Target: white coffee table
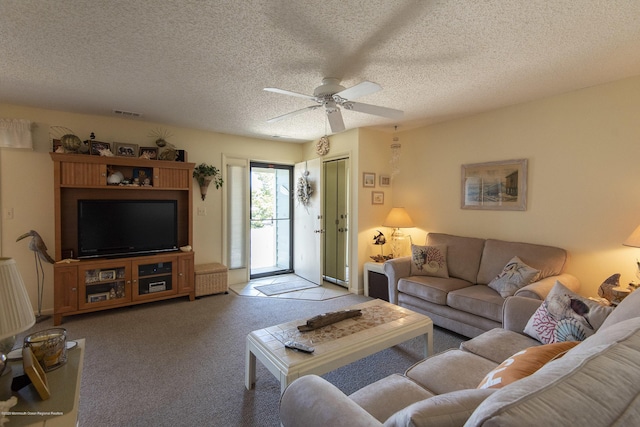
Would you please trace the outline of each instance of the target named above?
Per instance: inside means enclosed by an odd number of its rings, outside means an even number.
[[[313,331],[299,332],[296,326],[305,324],[307,319],[294,321],[251,332],[246,338],[245,384],[247,389],[255,387],[256,359],[260,360],[263,364],[281,383],[281,393],[294,380],[304,375],[311,374],[321,375],[365,357],[418,336],[424,336],[425,342],[424,353],[425,357],[432,353],[433,345],[433,323],[429,317],[381,300],[373,300],[368,302],[344,308],[346,309],[362,309],[362,316],[344,320]],[[315,348],[313,354],[305,353],[285,348],[283,343],[291,339],[302,342]]]

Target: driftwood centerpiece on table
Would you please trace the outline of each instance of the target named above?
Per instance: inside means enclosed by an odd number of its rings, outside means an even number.
[[[336,312],[330,312],[318,315],[311,318],[307,320],[305,325],[300,325],[297,327],[300,332],[304,332],[313,330],[350,318],[355,317],[363,315],[362,314],[360,309],[352,309]]]

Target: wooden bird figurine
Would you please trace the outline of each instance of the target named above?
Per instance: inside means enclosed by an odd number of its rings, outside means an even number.
[[[16,242],[28,237],[31,236],[32,238],[28,246],[29,249],[34,252],[43,260],[52,264],[56,263],[54,260],[47,252],[47,248],[43,240],[39,234],[35,230],[30,230],[29,232],[22,235],[16,239]]]

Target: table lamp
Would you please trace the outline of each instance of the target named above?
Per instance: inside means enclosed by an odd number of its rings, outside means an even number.
[[[393,207],[382,224],[383,226],[393,228],[394,230],[391,236],[391,244],[393,256],[395,258],[402,256],[402,248],[405,238],[404,233],[399,229],[404,228],[409,228],[414,227],[414,223],[406,211],[404,207]]]
[[[638,226],[632,233],[623,243],[623,245],[633,247],[640,248],[640,226]],[[640,262],[636,261],[636,276],[640,281]]]
[[[35,315],[23,281],[14,259],[8,258],[0,258],[0,402],[11,398],[11,389],[12,377],[11,370],[6,361],[6,356],[11,350],[15,343],[16,335],[29,329],[35,324]]]

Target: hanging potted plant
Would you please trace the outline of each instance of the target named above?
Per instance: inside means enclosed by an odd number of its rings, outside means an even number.
[[[200,189],[202,200],[205,200],[206,195],[209,184],[213,182],[217,190],[222,186],[223,182],[220,170],[213,166],[202,163],[194,168],[193,176],[198,182]]]

